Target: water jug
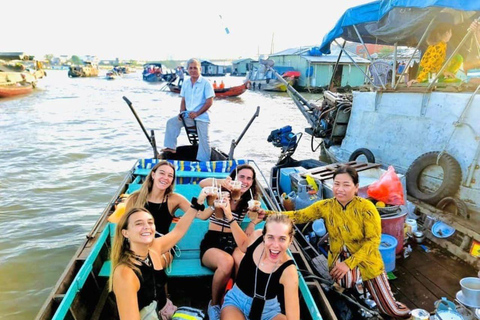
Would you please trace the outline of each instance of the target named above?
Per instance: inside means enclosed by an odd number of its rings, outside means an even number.
[[[316,193],[311,192],[312,188],[304,178],[298,182],[298,191],[295,197],[291,197],[293,201],[295,206],[295,210],[298,210],[307,207],[316,202],[323,199],[322,194],[322,190],[321,186]],[[316,185],[321,185],[318,181]]]

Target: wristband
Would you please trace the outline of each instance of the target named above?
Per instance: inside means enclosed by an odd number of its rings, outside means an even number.
[[[204,204],[200,204],[198,203],[198,199],[196,197],[192,197],[191,203],[191,207],[197,210],[198,211],[203,211],[205,209],[205,205]]]
[[[230,225],[237,220],[234,219],[236,218],[233,218],[230,220],[226,222]]]
[[[213,205],[211,206],[208,207],[213,211],[215,211],[215,207]]]

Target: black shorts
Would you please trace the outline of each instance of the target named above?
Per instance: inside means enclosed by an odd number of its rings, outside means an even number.
[[[225,232],[209,230],[205,235],[204,239],[201,241],[200,248],[200,260],[202,260],[203,256],[208,249],[212,248],[216,248],[224,251],[231,255],[236,247],[237,245],[235,241],[232,233],[225,233]]]

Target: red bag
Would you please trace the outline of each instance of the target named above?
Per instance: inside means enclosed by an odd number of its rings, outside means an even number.
[[[378,201],[381,201],[387,204],[394,205],[401,205],[405,204],[402,184],[401,183],[393,167],[394,166],[389,166],[387,171],[380,177],[380,179],[369,185],[367,192],[368,196]]]

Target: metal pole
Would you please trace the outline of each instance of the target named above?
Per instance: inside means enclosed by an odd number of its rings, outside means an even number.
[[[372,62],[372,66],[375,71],[378,75],[378,71],[368,50],[365,43],[364,43],[363,39],[360,34],[355,24],[353,27],[360,41],[365,49],[370,61]],[[379,79],[381,83],[383,89],[386,89],[385,84],[384,84],[382,79],[379,76]],[[372,81],[371,83],[373,84]]]
[[[468,30],[468,31],[462,40],[459,44],[454,51],[445,62],[442,67],[438,72],[435,77],[432,81],[427,88],[427,91],[434,85],[436,81],[444,71],[446,69],[450,62],[453,58],[458,52],[463,45],[468,39],[472,34],[475,30]]]
[[[408,62],[405,67],[400,76],[399,79],[395,85],[394,90],[396,89],[402,77],[406,72],[406,71],[410,65],[410,64],[419,48],[419,47],[423,42],[433,23],[435,19],[434,17],[430,22],[421,38],[416,47],[413,54],[412,55],[408,61]]]
[[[364,75],[373,86],[378,87],[376,86],[375,85],[370,78],[358,65],[354,60],[348,53],[345,49],[342,49],[342,50],[350,59],[359,70],[361,70]],[[340,46],[336,40],[333,41],[336,43],[340,48]]]
[[[340,60],[345,46],[346,44],[346,40],[344,40],[344,42],[342,46],[336,62],[334,67],[333,71],[329,85],[329,90],[332,90],[332,87],[335,74]]]
[[[394,87],[395,83],[396,76],[397,56],[397,42],[395,42],[394,47],[394,59],[393,63],[392,74],[391,87]],[[388,75],[387,78],[388,80]]]
[[[241,140],[246,132],[249,128],[255,119],[257,117],[258,117],[260,109],[260,105],[259,107],[258,105],[255,113],[236,141],[234,140],[232,140],[230,149],[228,157],[228,159],[233,159],[233,156],[234,150]],[[268,65],[267,68],[269,68]]]

